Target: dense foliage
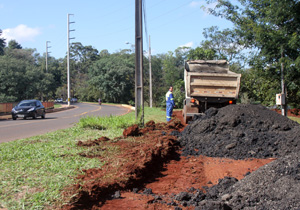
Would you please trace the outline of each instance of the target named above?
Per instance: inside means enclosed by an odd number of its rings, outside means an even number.
[[[225,18],[232,22],[234,25],[233,29],[227,30],[232,36],[240,48],[248,49],[248,64],[251,68],[245,71],[246,82],[242,83],[243,89],[253,100],[257,100],[265,104],[272,104],[271,98],[275,98],[269,94],[281,93],[280,80],[281,76],[280,72],[281,66],[283,66],[287,92],[288,101],[295,106],[299,106],[300,91],[300,53],[300,4],[299,0],[290,0],[286,1],[276,0],[239,0],[234,4],[227,0],[207,0],[208,3],[216,2],[216,7],[210,10],[213,15]],[[248,79],[251,79],[254,83],[250,84]]]

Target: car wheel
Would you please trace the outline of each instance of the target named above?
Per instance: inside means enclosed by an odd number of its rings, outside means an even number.
[[[45,118],[46,113],[44,111],[43,114],[41,116],[42,119],[46,119]]]
[[[12,119],[14,120],[18,119],[14,116],[12,116]]]
[[[35,112],[33,116],[33,119],[36,119],[37,117],[37,113]]]

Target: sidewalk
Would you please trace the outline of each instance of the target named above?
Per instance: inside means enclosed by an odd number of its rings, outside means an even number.
[[[66,110],[71,109],[77,107],[73,105],[67,106],[69,105],[62,104],[62,107],[51,109],[46,109],[46,113],[50,113]],[[0,118],[1,122],[3,120],[7,120],[12,119],[12,118],[11,114],[0,114]]]

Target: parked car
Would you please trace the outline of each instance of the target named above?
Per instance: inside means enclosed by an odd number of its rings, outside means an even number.
[[[70,103],[76,103],[78,101],[77,98],[70,98]],[[66,102],[68,102],[68,99],[66,99]]]
[[[40,116],[44,119],[46,114],[45,112],[45,108],[42,103],[38,100],[23,100],[13,108],[11,113],[12,115],[12,119],[15,120],[18,118],[21,118],[26,119],[27,117],[31,117],[34,119]]]
[[[63,99],[61,98],[59,98],[54,101],[57,103],[63,103]]]
[[[77,98],[73,98],[72,97],[71,102],[76,103],[78,101]]]

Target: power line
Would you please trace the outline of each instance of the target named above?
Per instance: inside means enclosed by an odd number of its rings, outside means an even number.
[[[161,0],[161,1],[155,4],[148,8],[150,9],[159,5],[165,1],[167,0]]]
[[[146,18],[146,7],[144,3],[146,1],[143,1],[143,8],[145,24],[148,25],[147,23],[150,21],[152,21],[166,15],[175,11],[189,4],[194,1],[190,1],[187,3],[185,3],[179,6],[164,13],[160,15],[155,17],[148,21]],[[120,33],[134,28],[134,26],[131,26],[120,30],[118,30],[111,32],[103,34],[96,34],[93,36],[92,37],[102,37],[109,36],[113,34]],[[119,19],[112,22],[107,23],[101,26],[102,27],[116,23],[120,23],[128,19],[129,18],[134,16],[132,15],[130,15]],[[166,0],[164,0],[156,4],[151,6],[150,8],[152,8],[160,4]],[[145,26],[146,30],[148,30],[148,26]],[[148,42],[148,35],[147,37],[147,44]],[[145,32],[148,33],[148,31]],[[92,36],[88,36],[90,37]]]
[[[151,29],[157,29],[169,24],[169,23],[176,22],[178,20],[183,19],[181,18],[186,17],[194,14],[200,11],[197,10],[196,11],[189,13],[186,14],[177,18],[172,20],[160,25],[153,28]]]
[[[114,14],[120,11],[124,11],[123,10],[134,5],[134,3],[130,3],[132,4],[129,4],[126,6],[125,7],[123,6],[118,9],[112,11],[103,15],[95,17],[97,18],[101,18],[106,17],[110,15]]]
[[[183,4],[182,5],[177,7],[162,14],[158,16],[151,19],[150,21],[152,21],[166,15],[183,7],[193,2],[193,0],[187,3]]]

